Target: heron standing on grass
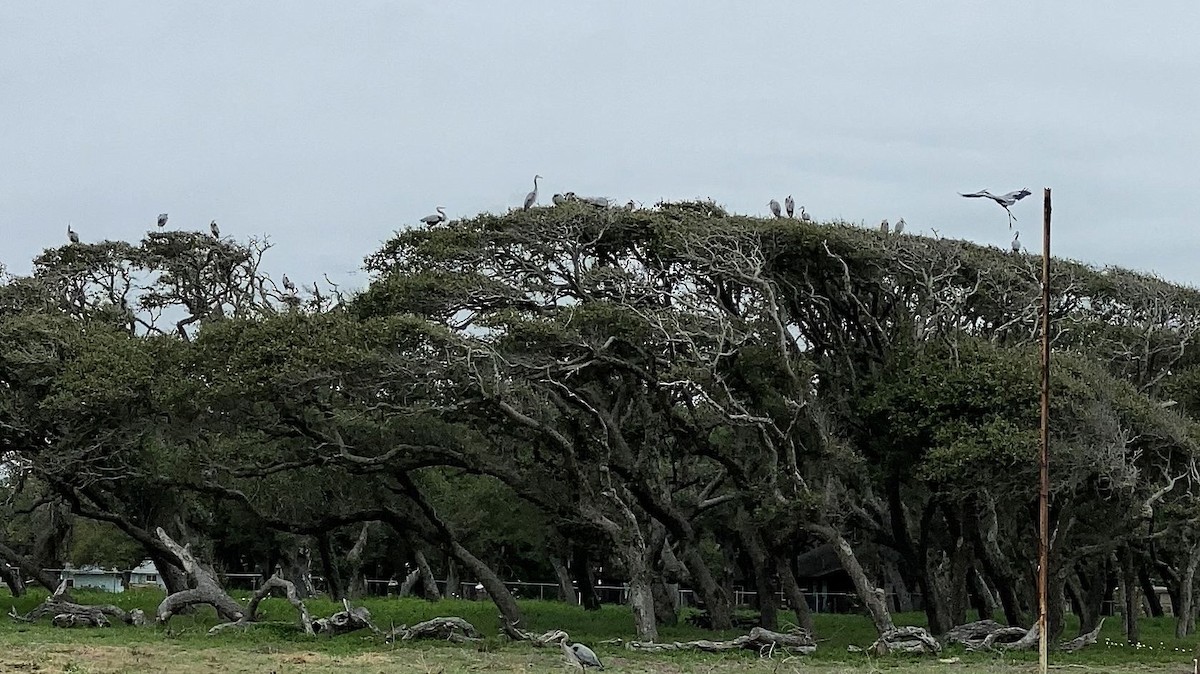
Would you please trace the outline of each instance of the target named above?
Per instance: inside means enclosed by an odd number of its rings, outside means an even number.
[[[782,214],[781,207],[778,201],[774,199],[771,199],[768,204],[769,207],[774,217],[778,218],[782,218]]]
[[[526,197],[524,203],[523,210],[529,210],[536,202],[538,194],[538,185],[537,181],[543,178],[539,175],[534,175],[534,188]]]
[[[420,221],[430,226],[436,225],[447,220],[447,217],[443,206],[437,206],[435,209],[437,213],[423,217]]]
[[[789,218],[793,218],[795,202],[790,194],[785,199],[784,203],[788,219]]]
[[[973,193],[960,193],[960,196],[968,198],[987,198],[992,200],[1003,207],[1009,215],[1009,227],[1012,228],[1012,224],[1016,219],[1009,208],[1018,201],[1031,194],[1027,188],[1022,190],[1014,191],[999,196],[991,194],[988,190],[983,190]]]

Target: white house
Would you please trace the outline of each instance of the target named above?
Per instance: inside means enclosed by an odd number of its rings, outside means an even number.
[[[128,583],[130,587],[138,587],[155,586],[165,590],[166,586],[153,561],[146,559],[129,572],[129,579]]]
[[[76,568],[69,565],[60,572],[59,580],[68,580],[68,587],[87,587],[101,589],[115,593],[123,592],[127,587],[145,587],[152,586],[165,589],[165,585],[154,563],[150,560],[144,560],[135,568],[125,572],[115,569],[106,569],[93,565]]]
[[[60,580],[66,580],[69,587],[84,587],[101,589],[115,593],[123,592],[125,584],[123,573],[116,569],[106,569],[93,565],[76,568],[68,564],[60,573]]]

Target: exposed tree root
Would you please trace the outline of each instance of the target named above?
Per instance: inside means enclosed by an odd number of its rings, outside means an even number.
[[[868,648],[869,652],[877,656],[896,652],[930,654],[935,654],[941,651],[941,645],[925,628],[908,626],[886,631]]]
[[[458,643],[473,643],[483,639],[483,634],[470,623],[459,617],[440,617],[418,623],[410,627],[403,625],[392,630],[386,637],[386,641],[391,642],[398,640],[404,641],[422,639],[433,639],[450,641]]]
[[[368,629],[377,634],[383,633],[372,623],[369,610],[364,607],[351,607],[348,600],[343,599],[344,610],[338,612],[328,617],[311,621],[311,625],[316,633],[324,633],[332,635],[344,634],[362,629]]]
[[[247,628],[257,623],[257,609],[262,600],[271,593],[272,589],[280,589],[284,591],[286,599],[297,609],[301,628],[305,633],[311,635],[315,634],[313,624],[308,611],[299,596],[294,583],[285,580],[276,574],[267,581],[256,591],[251,600],[246,614],[242,619],[217,625],[210,629],[208,634],[213,635],[232,627]]]
[[[631,641],[625,647],[632,650],[652,652],[660,652],[686,650],[697,650],[707,652],[718,652],[742,649],[754,649],[767,658],[776,650],[797,654],[808,654],[816,651],[816,645],[811,634],[801,628],[794,628],[785,633],[774,632],[756,626],[747,635],[726,641],[699,640],[688,642],[666,642],[662,643]]]

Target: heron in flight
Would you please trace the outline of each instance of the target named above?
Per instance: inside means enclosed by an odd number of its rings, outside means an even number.
[[[880,231],[885,235],[889,233],[890,226],[888,221],[885,217],[882,221],[880,225]]]
[[[529,210],[536,202],[538,194],[538,185],[537,181],[543,178],[539,175],[535,175],[533,180],[534,184],[534,188],[526,197],[524,203],[523,210]]]
[[[67,232],[69,240],[72,244],[77,244],[80,242],[80,238],[78,234],[72,229],[71,223],[69,223]]]
[[[219,239],[220,237],[220,231],[218,226],[216,220],[212,220],[210,224],[210,231],[213,237]]]
[[[784,203],[788,219],[789,218],[793,218],[795,202],[790,194],[785,199]]]
[[[158,215],[157,222],[157,226],[161,229],[165,227],[167,223],[168,219],[168,213],[162,213]]]
[[[1003,207],[1009,215],[1009,225],[1011,230],[1012,224],[1016,219],[1009,208],[1020,200],[1032,194],[1027,188],[1022,190],[1014,191],[999,196],[991,194],[988,190],[983,190],[973,193],[959,194],[967,198],[987,198],[992,200]]]
[[[778,201],[774,199],[771,199],[768,204],[769,207],[773,215],[777,218],[781,218],[782,216],[781,207]]]
[[[894,231],[896,235],[902,234],[905,228],[906,224],[903,217],[895,224]]]
[[[420,219],[420,221],[430,226],[436,225],[447,220],[447,217],[443,206],[438,206],[434,209],[438,212]]]
[[[294,283],[290,280],[285,273],[282,277],[282,284],[286,290],[293,294],[297,293],[296,292],[296,287]]]

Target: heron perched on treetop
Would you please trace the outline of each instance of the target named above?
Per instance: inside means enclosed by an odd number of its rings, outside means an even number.
[[[1011,244],[1012,251],[1015,253],[1020,253],[1022,245],[1019,241],[1019,230],[1015,234]]]
[[[523,210],[527,210],[533,206],[536,202],[538,194],[538,186],[537,181],[543,178],[539,175],[535,175],[533,180],[534,182],[534,188],[526,197],[524,203]]]
[[[800,217],[801,221],[806,222],[812,222],[812,218],[807,212],[804,206],[801,206],[800,213]]]
[[[567,198],[561,194],[557,193],[552,196],[552,201],[555,206],[561,206],[567,203]]]
[[[157,221],[157,225],[160,229],[165,227],[167,223],[168,219],[168,213],[162,213],[158,215]]]
[[[67,232],[68,234],[69,241],[74,244],[77,244],[81,241],[78,235],[72,228],[71,223],[69,223]]]
[[[769,207],[773,215],[777,218],[781,218],[782,214],[781,207],[778,201],[774,199],[771,199],[768,204]]]
[[[906,224],[903,217],[895,224],[894,231],[896,235],[902,234],[905,228]]]
[[[282,277],[282,284],[286,290],[294,294],[296,291],[296,287],[294,283],[290,280],[285,273]]]
[[[220,238],[220,231],[218,226],[216,220],[212,220],[210,224],[210,232],[214,238]]]
[[[886,218],[881,221],[880,227],[880,231],[884,234],[889,234],[889,223]]]
[[[988,190],[983,190],[973,193],[960,194],[960,196],[971,198],[988,198],[994,201],[1005,209],[1009,216],[1009,225],[1011,230],[1013,221],[1016,219],[1009,208],[1018,201],[1031,194],[1027,188],[1022,190],[1014,191],[999,196],[991,194]]]
[[[788,218],[792,218],[794,213],[794,209],[795,203],[791,195],[788,195],[785,199],[784,203],[786,211]]]
[[[429,215],[421,219],[420,221],[430,226],[438,224],[447,220],[447,218],[443,206],[438,206],[434,209],[438,212],[435,214]]]

